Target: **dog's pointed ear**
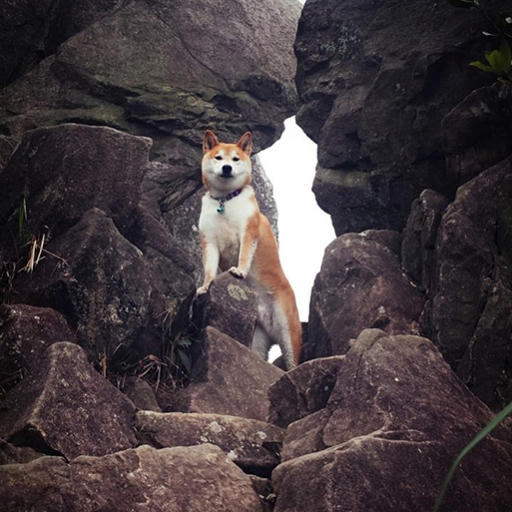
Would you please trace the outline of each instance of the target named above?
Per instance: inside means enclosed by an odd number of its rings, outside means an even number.
[[[210,151],[220,143],[214,133],[210,130],[206,130],[205,134],[203,138],[203,151],[204,153],[208,153]]]
[[[250,156],[250,155],[252,151],[252,135],[250,132],[246,132],[240,139],[237,144],[237,146],[241,148],[243,152]]]

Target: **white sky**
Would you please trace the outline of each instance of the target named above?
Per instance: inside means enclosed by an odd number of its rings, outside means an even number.
[[[285,130],[281,138],[270,148],[258,154],[267,175],[274,187],[274,194],[279,216],[279,239],[281,263],[295,293],[299,310],[301,321],[308,321],[310,295],[315,276],[319,271],[325,248],[335,237],[330,217],[320,209],[311,190],[317,159],[316,155],[317,147],[295,123],[295,118],[290,118],[285,123]]]

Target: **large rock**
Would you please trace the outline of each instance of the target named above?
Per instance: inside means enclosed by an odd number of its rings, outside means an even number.
[[[238,341],[247,347],[251,347],[258,313],[257,308],[257,294],[242,280],[238,279],[227,272],[217,276],[210,286],[208,293],[196,300],[192,321],[195,326],[200,329],[210,326]]]
[[[232,512],[261,512],[261,505],[248,477],[235,465],[229,461],[220,449],[211,445],[204,446],[167,448],[159,450],[146,446],[101,457],[80,456],[69,464],[57,457],[45,457],[28,464],[13,464],[0,467],[1,488],[0,499],[6,510],[13,511],[30,510],[34,512],[94,512],[101,510],[116,512],[136,511],[141,512],[155,512],[165,510],[171,512],[202,512],[206,510]]]
[[[215,445],[222,449],[229,459],[248,473],[269,477],[272,470],[280,461],[280,453],[284,431],[279,427],[257,420],[217,414],[171,413],[158,413],[146,411],[140,411],[136,414],[135,426],[140,443],[148,444],[158,448],[180,446],[191,446],[208,443]]]
[[[482,31],[490,28],[485,17],[470,9],[458,9],[446,2],[432,3],[414,0],[405,4],[354,0],[309,0],[302,11],[295,47],[298,60],[297,85],[303,105],[297,115],[297,122],[318,145],[319,164],[313,188],[320,206],[330,214],[337,234],[373,228],[401,229],[405,223],[411,203],[426,187],[450,196],[454,191],[446,179],[445,156],[443,152],[444,133],[441,127],[444,117],[474,89],[492,80],[488,75],[468,66],[468,62],[478,56]],[[506,11],[507,0],[493,3],[493,9]]]
[[[405,335],[389,336],[381,330],[364,330],[345,357],[333,358],[326,364],[321,360],[312,361],[290,372],[275,384],[272,417],[284,417],[282,411],[296,410],[295,397],[322,394],[326,381],[333,381],[322,405],[318,402],[302,408],[288,427],[285,437],[282,463],[272,472],[277,498],[275,512],[306,510],[310,512],[343,509],[353,512],[431,510],[449,468],[460,451],[493,417],[491,411],[472,394],[455,375],[429,340],[416,336]],[[508,483],[512,475],[512,432],[504,426],[500,426],[466,457],[451,484],[442,509],[460,512],[471,510],[506,510],[512,499],[512,491]],[[297,386],[296,394],[286,391],[291,382]],[[285,390],[279,402],[279,387]]]
[[[136,440],[132,428],[135,406],[119,391],[91,367],[84,352],[78,345],[66,342],[59,342],[50,346],[41,358],[38,366],[13,389],[1,405],[0,414],[0,437],[19,445],[32,447],[42,452],[50,454],[62,454],[69,460],[81,455],[103,455],[136,446]]]
[[[100,208],[115,221],[119,229],[123,230],[132,224],[134,213],[141,196],[141,185],[148,159],[151,140],[147,138],[134,137],[110,128],[81,126],[74,124],[38,129],[26,133],[0,176],[3,185],[0,191],[0,221],[3,226],[0,240],[5,247],[18,244],[18,213],[22,198],[26,198],[27,218],[23,229],[30,234],[38,236],[44,229],[53,237],[58,236],[78,222],[84,213],[92,207]]]
[[[101,2],[90,0],[79,7],[62,0],[50,9],[39,8],[38,16],[53,34],[44,59],[35,67],[22,63],[8,64],[20,68],[16,76],[33,67],[0,93],[2,132],[17,136],[29,128],[72,121],[80,123],[106,125],[140,135],[150,135],[155,141],[154,153],[166,160],[177,140],[185,140],[195,146],[205,128],[215,126],[222,136],[238,137],[249,128],[255,130],[257,147],[267,147],[277,139],[283,128],[283,121],[294,113],[297,98],[294,83],[295,61],[292,47],[301,5],[294,0],[279,0],[267,5],[241,0],[231,3],[228,16],[206,0],[167,2],[161,0],[125,2],[121,1]],[[29,46],[26,58],[35,52]],[[24,18],[28,21],[34,16],[29,15]]]
[[[178,393],[175,410],[182,412],[210,413],[237,416],[263,421],[267,419],[269,402],[267,396],[268,389],[277,379],[283,375],[283,371],[271,364],[262,360],[259,356],[235,340],[211,327],[207,327],[203,334],[203,338],[192,371],[190,384]]]
[[[160,354],[166,311],[170,321],[185,317],[195,290],[193,280],[170,259],[150,246],[144,248],[145,253],[122,236],[111,219],[94,207],[84,215],[78,224],[48,244],[47,248],[53,256],[49,256],[38,265],[32,275],[18,277],[19,299],[35,305],[51,307],[64,314],[75,328],[79,343],[86,351],[90,359],[99,364],[105,357],[109,371],[121,364],[131,364],[149,354]]]
[[[76,342],[76,336],[63,315],[50,308],[40,308],[21,304],[11,305],[4,304],[0,308],[0,379],[3,391],[8,391],[23,378],[26,373],[38,367],[44,352],[53,343],[63,341]]]
[[[512,325],[512,226],[512,156],[489,169],[459,188],[456,199],[447,209],[440,224],[435,250],[432,284],[424,314],[423,329],[439,348],[447,360],[476,395],[492,407],[501,407],[512,399],[511,347]]]
[[[351,341],[363,328],[381,328],[390,334],[417,333],[420,317],[425,299],[403,274],[397,254],[400,250],[400,238],[398,233],[386,231],[369,231],[358,234],[346,234],[333,241],[326,249],[321,269],[315,280],[312,292],[308,330],[308,345],[305,350],[307,359],[342,354],[348,351]]]

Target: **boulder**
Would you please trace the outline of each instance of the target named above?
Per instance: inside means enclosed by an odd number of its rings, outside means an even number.
[[[426,189],[419,196],[412,204],[410,214],[403,232],[403,240],[401,250],[402,267],[406,273],[423,292],[430,288],[430,283],[434,261],[434,251],[437,234],[442,215],[444,211],[450,202],[446,197],[434,191]]]
[[[109,128],[67,124],[61,126],[37,129],[26,133],[0,176],[3,186],[0,191],[0,216],[2,227],[0,242],[6,248],[21,243],[16,238],[20,205],[24,196],[26,200],[27,219],[24,224],[24,231],[29,235],[37,236],[43,232],[52,237],[58,236],[77,223],[86,211],[94,207],[101,209],[113,219],[119,229],[124,230],[132,224],[134,213],[141,196],[141,185],[151,145],[151,139],[132,136]]]
[[[157,448],[181,446],[192,446],[209,443],[221,448],[228,458],[246,472],[264,477],[269,477],[272,470],[280,461],[280,452],[284,431],[279,427],[260,421],[232,416],[213,414],[175,413],[158,413],[146,411],[140,411],[136,414],[135,427],[139,441],[143,444],[148,444]]]
[[[136,440],[132,427],[135,405],[91,367],[83,350],[76,343],[60,342],[50,346],[40,359],[39,363],[10,393],[0,407],[0,437],[16,445],[31,447],[46,454],[60,454],[70,460],[80,455],[103,455],[135,446]]]
[[[145,253],[122,236],[111,219],[98,209],[94,208],[84,214],[81,220],[64,234],[48,243],[49,256],[38,264],[33,274],[19,277],[17,283],[19,290],[19,299],[32,304],[53,308],[64,314],[75,328],[79,343],[86,351],[90,359],[98,365],[105,359],[109,371],[114,371],[121,365],[130,365],[150,354],[160,354],[163,334],[166,322],[180,324],[186,322],[188,309],[195,291],[193,280],[171,259],[158,251],[150,244],[143,246]]]
[[[25,7],[27,22],[35,17],[41,34],[33,27],[28,29],[35,42],[27,43],[26,54],[10,60],[5,66],[18,69],[12,78],[20,76],[0,92],[2,133],[18,136],[29,128],[60,124],[72,120],[81,124],[106,125],[137,135],[151,136],[155,142],[154,155],[167,162],[178,139],[191,146],[197,146],[204,129],[214,126],[223,138],[235,138],[248,129],[253,129],[258,148],[269,147],[283,131],[283,121],[294,113],[297,101],[294,82],[295,60],[292,47],[301,5],[294,0],[280,0],[268,5],[239,0],[229,6],[229,16],[223,16],[216,6],[204,0],[166,2],[161,0],[109,1],[89,0],[78,6],[66,0],[62,0],[46,10],[38,5],[37,15],[30,13],[30,5]],[[45,52],[34,57],[34,46],[45,44]],[[15,41],[13,46],[21,46],[21,41]],[[16,20],[12,19],[9,26],[14,27]]]
[[[24,376],[28,372],[38,367],[44,352],[52,343],[64,341],[76,342],[76,336],[63,315],[50,308],[42,308],[21,304],[3,304],[0,308],[0,381],[4,392],[13,388]]]
[[[194,306],[194,313],[192,320],[194,326],[200,329],[210,326],[238,341],[247,347],[251,348],[258,313],[257,306],[257,294],[243,281],[232,276],[228,271],[216,277],[209,289],[208,293],[197,299]]]
[[[34,512],[96,512],[100,510],[150,512],[165,510],[171,512],[202,512],[206,509],[230,512],[261,512],[261,505],[248,476],[229,460],[219,448],[211,445],[167,448],[157,450],[147,445],[101,457],[82,456],[67,464],[63,459],[56,457],[44,457],[28,464],[13,464],[0,467],[0,477],[3,483],[0,490],[0,498],[7,510],[30,510]]]
[[[426,3],[421,0],[412,0],[405,5],[397,3],[325,0],[309,0],[302,11],[295,46],[298,63],[296,83],[302,103],[296,121],[318,145],[318,165],[313,189],[320,207],[330,214],[337,234],[368,229],[402,229],[409,214],[410,204],[428,187],[452,198],[455,190],[446,175],[443,123],[445,116],[475,89],[493,82],[491,76],[467,65],[480,55],[481,32],[491,28],[487,18],[474,10],[457,8],[446,2]],[[507,12],[507,0],[493,2],[493,10]]]
[[[512,304],[512,156],[459,187],[455,201],[444,212],[439,229],[435,250],[432,284],[423,316],[422,329],[440,349],[446,359],[475,394],[491,407],[499,408],[512,400],[511,374]]]
[[[174,410],[180,412],[210,413],[243,417],[263,421],[267,419],[269,402],[267,396],[268,389],[284,372],[275,366],[262,360],[259,356],[235,340],[211,327],[207,327],[204,331],[198,348],[191,374],[191,381],[188,386],[178,392]]]
[[[318,365],[320,377],[313,381],[313,386],[323,386],[327,376],[321,375],[331,367],[331,380],[335,382],[323,408],[316,403],[308,416],[304,408],[299,418],[288,426],[283,447],[283,463],[275,469],[272,476],[277,496],[275,512],[305,510],[309,512],[344,509],[354,512],[424,510],[431,510],[452,462],[469,441],[494,417],[491,411],[471,393],[456,376],[431,342],[425,338],[409,335],[390,336],[380,330],[370,329],[362,332],[344,358],[333,359],[326,365],[319,359],[292,370],[281,379],[297,384],[296,393],[284,393],[281,401],[275,392],[271,417],[284,417],[283,411],[294,410],[295,397],[323,393],[323,389],[310,389],[308,377],[315,374],[314,367]],[[501,424],[483,440],[463,461],[451,484],[442,508],[450,511],[485,510],[505,510],[512,499],[512,491],[507,483],[512,476],[512,431]]]
[[[315,280],[312,292],[308,330],[308,345],[305,351],[306,359],[343,354],[350,348],[351,339],[355,338],[364,328],[380,328],[391,334],[417,333],[424,300],[422,295],[403,274],[397,252],[400,247],[399,233],[384,231],[369,231],[358,234],[352,233],[343,235],[332,242],[326,249],[321,269]]]

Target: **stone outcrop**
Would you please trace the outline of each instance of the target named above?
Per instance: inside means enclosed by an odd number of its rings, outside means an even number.
[[[69,464],[59,457],[44,457],[25,465],[14,464],[0,467],[0,477],[3,483],[0,492],[0,499],[7,510],[22,510],[66,512],[94,512],[100,510],[133,510],[148,512],[159,510],[201,512],[205,510],[205,503],[212,510],[222,510],[228,512],[261,512],[261,505],[248,477],[236,465],[229,461],[220,449],[211,445],[167,448],[159,450],[145,446],[102,457],[80,456]]]
[[[22,446],[28,446],[46,454],[60,454],[70,460],[80,455],[103,455],[136,446],[136,440],[132,428],[135,407],[128,398],[110,384],[98,373],[92,369],[83,350],[77,344],[66,342],[52,344],[40,359],[38,364],[9,395],[2,404],[0,412],[0,437]]]
[[[512,197],[512,158],[508,158],[497,165],[481,173],[475,178],[459,188],[455,201],[446,209],[440,224],[434,256],[435,260],[432,276],[432,284],[425,309],[423,330],[428,333],[458,374],[483,401],[494,407],[501,406],[512,398],[510,383],[512,379],[510,354],[512,327],[512,277],[511,273],[512,253],[511,235],[512,231],[511,203]]]
[[[7,510],[60,511],[205,510],[277,512],[430,510],[450,465],[460,451],[494,415],[480,400],[497,410],[512,398],[510,349],[512,297],[510,114],[504,88],[467,63],[479,56],[479,35],[487,22],[471,10],[457,10],[446,3],[375,3],[327,0],[308,0],[297,28],[300,6],[293,0],[258,3],[236,0],[221,9],[208,0],[87,0],[82,2],[13,0],[0,10],[0,299],[0,381],[0,501]],[[296,30],[297,84],[301,103],[298,121],[319,146],[315,194],[341,236],[329,246],[313,290],[305,362],[287,374],[249,351],[256,311],[254,291],[228,274],[219,277],[206,297],[194,303],[194,291],[202,275],[197,227],[199,213],[201,138],[206,128],[214,129],[221,140],[236,141],[247,129],[254,133],[256,151],[271,145],[281,134],[284,120],[298,109],[292,45]],[[512,432],[505,422],[464,458],[442,507],[454,512],[507,510],[511,502]],[[254,182],[260,204],[275,228],[276,215],[271,188],[255,156]]]
[[[398,254],[400,250],[400,237],[398,233],[387,231],[369,231],[358,234],[347,234],[338,238],[327,247],[321,269],[315,280],[312,292],[310,311],[308,343],[305,353],[306,359],[346,353],[353,339],[365,328],[380,328],[391,334],[417,333],[424,301],[423,297],[403,273]]]
[[[302,104],[297,117],[298,123],[318,145],[318,164],[314,189],[319,205],[330,214],[337,234],[368,229],[402,229],[412,203],[426,187],[452,197],[457,185],[453,179],[446,180],[445,154],[453,154],[453,148],[443,149],[447,131],[442,130],[443,119],[478,86],[490,83],[486,74],[468,66],[471,58],[480,55],[479,44],[482,31],[490,28],[485,17],[470,9],[457,9],[445,1],[433,4],[415,0],[407,3],[377,4],[357,1],[315,0],[307,2],[302,12],[295,47],[298,60],[297,83]],[[506,10],[507,1],[493,2],[493,10]],[[482,114],[490,121],[493,114]]]
[[[62,0],[50,5],[46,2],[34,11],[30,1],[18,1],[14,10],[1,12],[11,33],[25,32],[30,42],[14,41],[16,49],[4,63],[3,83],[11,82],[0,94],[2,132],[15,137],[30,128],[71,122],[109,126],[138,135],[152,136],[154,143],[153,153],[168,162],[177,148],[195,146],[206,127],[216,126],[223,138],[237,138],[248,128],[254,129],[257,147],[268,147],[281,134],[283,120],[294,113],[297,99],[293,79],[295,68],[292,49],[300,7],[294,0],[280,0],[267,5],[238,0],[229,6],[229,16],[222,17],[222,37],[219,33],[219,15],[216,7],[203,0],[175,2],[171,5],[160,0],[99,2],[92,0],[70,8],[69,2]]]
[[[282,464],[272,474],[277,496],[275,511],[326,511],[342,507],[352,511],[431,510],[448,469],[459,452],[492,417],[491,411],[472,395],[454,374],[430,341],[417,336],[406,335],[388,336],[383,330],[363,330],[346,356],[311,361],[286,374],[271,389],[273,418],[279,418],[282,426],[289,422],[284,441]],[[510,487],[506,483],[512,475],[512,432],[507,428],[498,426],[464,461],[451,486],[443,505],[448,510],[502,510],[512,498]],[[486,478],[482,479],[482,467],[486,468]]]
[[[76,337],[74,332],[70,327],[65,317],[51,308],[42,308],[24,305],[10,305],[4,304],[0,309],[0,379],[4,391],[8,391],[22,379],[26,373],[38,367],[42,356],[45,350],[54,343],[64,341],[77,343]]]

